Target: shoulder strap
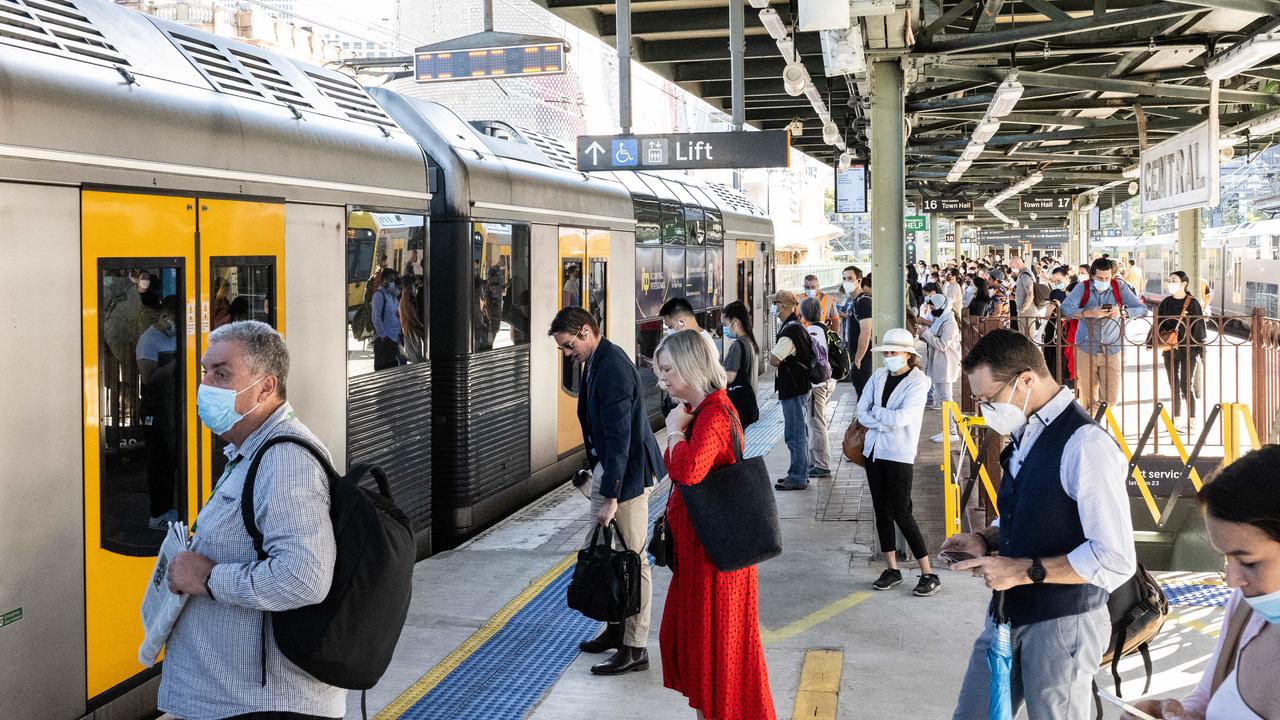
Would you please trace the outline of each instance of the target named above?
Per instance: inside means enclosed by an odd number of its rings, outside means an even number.
[[[750,373],[752,359],[754,351],[749,341],[744,338],[739,338],[735,341],[740,344],[740,359],[737,374],[744,377]]]
[[[1189,305],[1192,299],[1191,295],[1189,293],[1185,299],[1179,318],[1180,323],[1186,315],[1188,311]]]
[[[727,407],[721,409],[723,409],[730,426],[731,444],[732,444],[735,457],[735,463],[743,461],[744,447],[743,431],[740,424],[729,411]],[[698,415],[702,414],[700,408],[694,411],[690,427],[690,436],[692,436],[692,430],[697,421]]]
[[[1087,303],[1090,297],[1090,290],[1091,280],[1086,280],[1081,283],[1083,287],[1082,297],[1080,303],[1082,308]]]
[[[1118,305],[1121,301],[1121,298],[1119,282],[1117,278],[1113,276],[1111,280],[1111,288],[1116,302]]]
[[[1228,620],[1225,633],[1216,665],[1214,671],[1211,688],[1212,693],[1216,693],[1218,689],[1235,668],[1237,651],[1242,634],[1252,615],[1252,611],[1249,605],[1241,600]]]
[[[246,477],[241,495],[241,512],[243,524],[252,541],[259,560],[266,560],[267,556],[263,546],[263,534],[257,525],[254,510],[254,494],[256,482],[256,475],[262,459],[268,449],[279,444],[288,443],[301,446],[311,454],[329,479],[331,492],[334,485],[342,479],[323,452],[314,444],[308,440],[297,436],[281,435],[267,439],[255,452]]]

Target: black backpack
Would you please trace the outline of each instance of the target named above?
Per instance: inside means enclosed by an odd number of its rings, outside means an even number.
[[[1035,282],[1032,287],[1033,291],[1033,304],[1037,307],[1045,307],[1049,302],[1052,289],[1048,284],[1041,282]]]
[[[831,371],[831,378],[837,381],[841,381],[848,377],[852,367],[850,354],[844,341],[840,339],[838,334],[828,328],[825,330],[827,343],[828,359]]]
[[[253,498],[257,469],[267,449],[285,442],[304,447],[315,459],[329,479],[330,511],[337,551],[332,582],[327,597],[317,604],[271,614],[274,639],[284,656],[320,682],[347,689],[366,690],[374,686],[388,667],[410,605],[416,549],[410,521],[393,503],[386,475],[376,466],[356,465],[345,477],[338,474],[322,450],[304,438],[283,435],[270,438],[256,451],[247,474],[241,500],[241,516],[260,560],[267,560],[262,533],[255,521]],[[359,487],[358,482],[367,472],[376,480],[378,493]],[[266,617],[263,613],[263,685],[266,681]]]
[[[1110,642],[1102,661],[1102,667],[1110,666],[1115,685],[1115,694],[1119,697],[1121,693],[1121,680],[1118,669],[1120,659],[1136,652],[1142,655],[1146,677],[1142,695],[1149,691],[1153,671],[1149,645],[1158,635],[1169,612],[1168,601],[1159,583],[1142,564],[1138,563],[1136,573],[1124,584],[1111,593],[1108,602],[1111,624]],[[1100,719],[1102,716],[1101,699],[1097,696],[1095,683],[1095,706]]]

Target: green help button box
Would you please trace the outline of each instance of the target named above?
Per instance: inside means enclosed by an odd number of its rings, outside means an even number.
[[[922,232],[928,230],[928,225],[927,216],[919,215],[905,216],[905,230],[908,232]]]
[[[0,614],[0,628],[15,623],[23,618],[23,608],[16,608],[16,609]]]

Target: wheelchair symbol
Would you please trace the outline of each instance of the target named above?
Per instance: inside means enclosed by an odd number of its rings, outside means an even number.
[[[638,144],[636,140],[632,139],[625,140],[614,140],[612,143],[614,165],[622,167],[633,167],[638,165]]]

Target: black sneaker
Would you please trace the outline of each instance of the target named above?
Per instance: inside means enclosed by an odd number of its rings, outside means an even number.
[[[813,478],[829,477],[832,473],[829,469],[821,468],[812,465],[807,472],[808,477]]]
[[[888,590],[902,583],[903,579],[900,571],[895,569],[886,569],[873,584],[874,589],[880,591]]]
[[[934,574],[922,574],[918,583],[913,592],[914,596],[924,597],[931,596],[937,593],[941,588],[941,584],[938,575]]]

